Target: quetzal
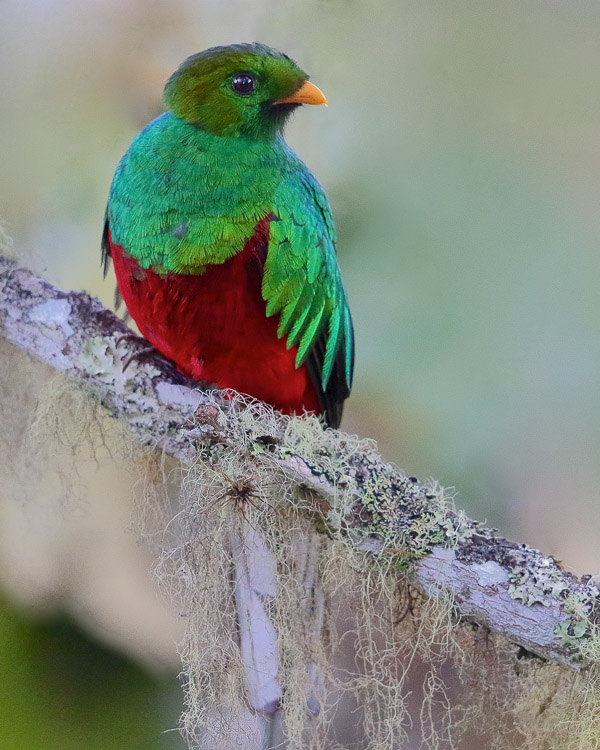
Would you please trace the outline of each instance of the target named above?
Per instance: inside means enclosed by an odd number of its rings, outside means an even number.
[[[330,426],[339,427],[343,405],[351,389],[354,358],[353,326],[335,254],[335,233],[329,203],[315,177],[284,141],[282,130],[292,111],[302,104],[326,104],[326,97],[288,56],[261,44],[241,44],[208,49],[185,60],[165,85],[164,98],[168,110],[139,132],[116,170],[110,190],[102,244],[105,268],[112,257],[120,295],[145,338],[190,378],[245,393],[267,402],[284,413],[321,412]]]

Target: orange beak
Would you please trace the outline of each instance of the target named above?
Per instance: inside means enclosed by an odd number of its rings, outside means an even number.
[[[322,91],[316,86],[308,81],[305,81],[302,85],[293,95],[280,99],[275,102],[276,104],[289,103],[304,104],[319,105],[323,105],[327,106],[328,103],[326,98]]]

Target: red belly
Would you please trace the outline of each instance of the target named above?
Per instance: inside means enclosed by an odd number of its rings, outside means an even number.
[[[111,253],[120,292],[131,316],[144,336],[183,373],[193,379],[250,395],[267,402],[285,413],[320,412],[319,400],[305,365],[295,369],[296,346],[287,351],[284,339],[277,339],[277,318],[267,318],[261,292],[262,261],[258,252],[259,245],[265,241],[268,226],[265,222],[257,231],[242,252],[222,264],[209,266],[203,275],[159,274],[139,267],[137,263],[121,246],[110,243]]]

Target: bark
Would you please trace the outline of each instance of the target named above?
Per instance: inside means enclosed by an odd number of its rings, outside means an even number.
[[[508,638],[512,643],[542,658],[575,668],[587,665],[578,648],[596,632],[600,598],[598,589],[587,577],[579,578],[563,570],[558,562],[525,544],[515,543],[496,535],[494,531],[449,510],[441,519],[430,488],[424,486],[383,461],[372,447],[357,451],[351,458],[352,472],[337,477],[329,462],[309,461],[289,449],[282,429],[271,436],[260,436],[260,443],[270,442],[274,462],[278,463],[287,480],[310,490],[321,510],[331,506],[342,483],[352,500],[343,520],[344,531],[353,542],[377,555],[396,555],[400,561],[405,551],[386,548],[387,531],[400,532],[422,521],[434,532],[423,556],[409,557],[402,573],[430,597],[452,594],[460,617]],[[93,390],[113,416],[127,424],[142,443],[151,444],[186,463],[194,456],[195,440],[223,440],[208,392],[190,384],[156,351],[147,359],[127,361],[148,346],[143,339],[133,336],[125,323],[84,292],[64,292],[8,259],[0,257],[0,334],[19,348]],[[227,413],[228,401],[222,400],[222,407]]]

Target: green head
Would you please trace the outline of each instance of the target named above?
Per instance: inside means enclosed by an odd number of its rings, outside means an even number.
[[[267,46],[257,43],[214,47],[187,58],[169,79],[164,89],[164,100],[171,111],[178,117],[215,135],[237,137],[270,138],[282,129],[290,113],[300,104],[327,104],[321,91],[307,80],[308,76],[287,56]]]

